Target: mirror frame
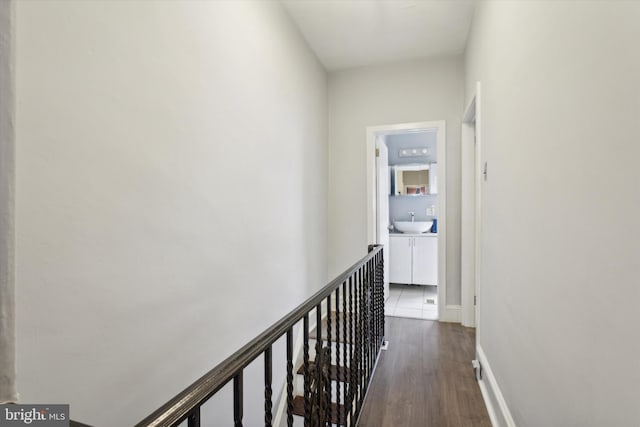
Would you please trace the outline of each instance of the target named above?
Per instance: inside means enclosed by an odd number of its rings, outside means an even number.
[[[423,197],[438,194],[430,192],[431,186],[429,182],[425,185],[428,192],[416,194],[397,194],[397,183],[398,181],[397,174],[407,171],[428,171],[432,169],[432,165],[437,165],[437,162],[430,162],[428,163],[404,164],[389,165],[390,176],[389,195],[393,197],[400,197],[404,196],[415,197]]]

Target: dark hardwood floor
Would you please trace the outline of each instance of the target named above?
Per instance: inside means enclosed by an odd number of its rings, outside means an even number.
[[[386,317],[386,338],[389,342],[389,349],[382,352],[361,416],[359,427],[420,427],[424,426],[443,427],[456,427],[460,426],[479,427],[491,425],[471,364],[475,351],[475,330],[455,324],[433,321]]]

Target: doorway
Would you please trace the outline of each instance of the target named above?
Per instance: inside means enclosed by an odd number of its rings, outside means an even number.
[[[446,227],[446,204],[445,121],[432,121],[367,127],[367,167],[368,229],[369,241],[384,246],[385,268],[385,289],[386,313],[397,316],[446,320]],[[431,227],[423,234],[422,230],[400,233],[398,229],[393,229],[395,222],[416,222],[423,226],[433,219],[437,219],[435,233],[430,233]],[[390,280],[391,276],[399,277],[391,270],[389,253],[393,251],[405,251],[406,255],[402,258],[406,264],[400,267],[408,276],[399,280]],[[426,183],[416,182],[404,182],[398,172],[414,168],[414,174],[428,177]],[[413,257],[420,259],[432,259],[436,267],[428,271],[417,271],[412,266]],[[426,134],[431,140],[431,145],[403,146],[398,142],[389,149],[389,142],[418,140]],[[409,158],[402,161],[398,160],[402,150],[410,150],[403,153]],[[405,207],[419,199],[415,209]],[[437,187],[437,200],[433,192]],[[428,279],[429,273],[436,276]],[[398,167],[405,163],[407,167]]]

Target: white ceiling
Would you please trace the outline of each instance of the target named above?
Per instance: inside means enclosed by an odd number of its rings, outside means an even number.
[[[474,0],[281,0],[286,9],[322,63],[329,71],[416,58],[426,58],[458,53],[464,50],[472,18]]]

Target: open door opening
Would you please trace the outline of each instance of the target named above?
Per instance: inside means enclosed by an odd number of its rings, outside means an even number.
[[[385,266],[385,314],[392,316],[434,320],[441,319],[442,306],[446,297],[445,220],[444,215],[446,203],[444,179],[445,121],[437,121],[373,127],[367,128],[368,150],[370,154],[370,207],[369,220],[371,241],[384,246]]]

